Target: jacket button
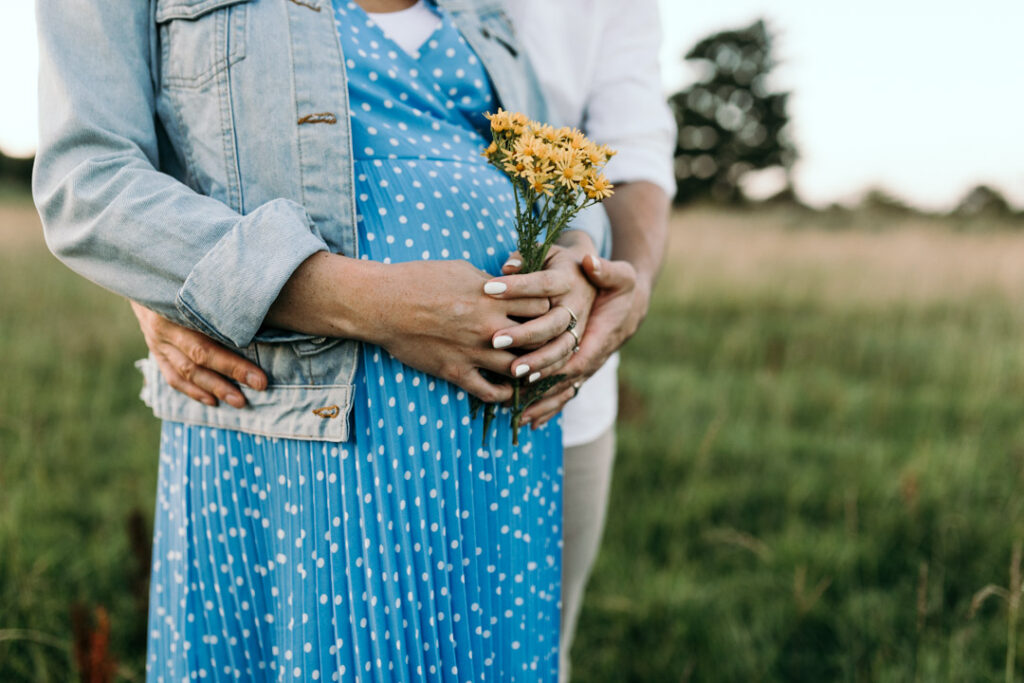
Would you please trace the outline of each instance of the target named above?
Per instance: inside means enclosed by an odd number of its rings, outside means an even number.
[[[312,412],[319,417],[326,419],[332,419],[338,417],[340,410],[339,406],[334,405],[314,409]]]

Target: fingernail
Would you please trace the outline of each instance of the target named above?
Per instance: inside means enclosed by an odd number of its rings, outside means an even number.
[[[231,392],[226,395],[226,400],[235,407],[239,407],[244,404],[244,398],[240,394]]]
[[[521,377],[526,374],[530,372],[530,366],[523,364],[516,367],[514,371],[516,377]]]
[[[507,284],[500,282],[492,281],[486,283],[484,286],[484,291],[486,294],[493,295],[504,293],[507,289]]]
[[[209,398],[205,398],[201,400],[204,404],[210,407],[215,407],[217,406],[217,402],[213,399]]]
[[[515,258],[507,260],[503,267],[513,267],[517,268],[521,266],[521,261]]]
[[[513,341],[512,337],[508,335],[499,335],[494,338],[492,342],[493,348],[497,349],[501,349],[506,348],[512,345]]]
[[[540,372],[533,372],[529,377],[527,382],[532,383],[536,381],[540,378],[541,374]]]
[[[590,256],[593,266],[593,270],[595,274],[599,274],[601,269],[600,266],[600,259],[592,255]]]
[[[249,387],[257,390],[261,390],[262,386],[262,377],[255,373],[248,373],[246,376],[246,383]]]

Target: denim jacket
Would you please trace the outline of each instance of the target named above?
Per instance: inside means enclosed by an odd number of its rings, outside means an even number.
[[[32,186],[49,247],[68,266],[101,286],[145,305],[169,319],[202,332],[260,365],[271,380],[266,393],[243,389],[249,408],[209,407],[176,392],[163,379],[152,356],[137,363],[145,376],[142,397],[160,418],[275,436],[336,441],[347,441],[358,343],[263,328],[263,318],[296,267],[312,254],[324,250],[357,257],[356,215],[345,67],[330,0],[39,0],[37,7],[40,38],[40,141]],[[498,0],[436,0],[451,16],[487,68],[502,106],[544,119],[544,108],[536,80]]]

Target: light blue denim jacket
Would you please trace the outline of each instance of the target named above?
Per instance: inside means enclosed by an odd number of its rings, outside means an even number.
[[[102,286],[149,307],[169,319],[205,333],[262,366],[271,381],[266,393],[243,389],[250,406],[242,410],[202,405],[173,390],[163,379],[152,357],[138,363],[145,377],[143,398],[160,418],[276,436],[346,441],[358,343],[262,328],[262,320],[291,274],[306,258],[322,249],[357,257],[356,217],[345,67],[330,0],[39,0],[37,6],[40,41],[40,141],[32,186],[49,247],[69,267]],[[545,114],[537,83],[498,0],[436,0],[451,15],[488,70],[502,106],[543,119]]]

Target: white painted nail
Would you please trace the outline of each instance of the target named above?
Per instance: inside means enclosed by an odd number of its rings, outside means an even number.
[[[505,283],[492,281],[486,283],[484,286],[484,291],[486,294],[493,295],[504,293],[507,289],[507,285]]]
[[[524,364],[516,367],[514,371],[516,377],[521,377],[526,374],[530,372],[530,367]]]
[[[527,382],[532,383],[536,381],[540,378],[541,374],[540,372],[533,372],[529,377]]]
[[[492,339],[493,348],[498,349],[502,349],[510,346],[513,342],[513,337],[506,335],[500,335]]]
[[[503,267],[513,267],[517,268],[522,265],[520,260],[515,258],[507,260]]]

